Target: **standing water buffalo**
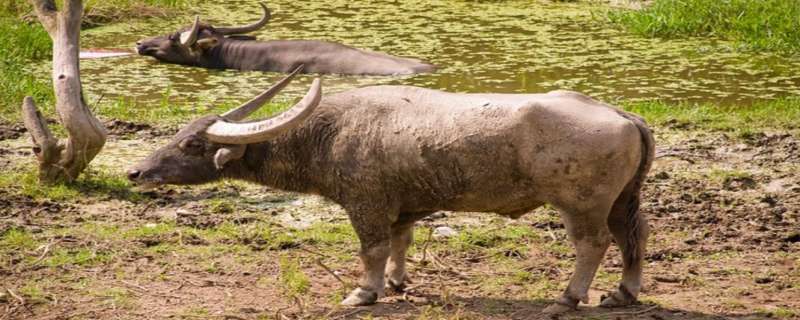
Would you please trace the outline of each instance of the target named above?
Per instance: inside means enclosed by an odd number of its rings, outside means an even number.
[[[554,314],[576,308],[579,301],[588,302],[587,291],[613,236],[622,251],[624,271],[618,290],[603,300],[600,305],[611,307],[633,304],[640,290],[643,257],[648,230],[645,219],[639,211],[639,191],[654,157],[654,140],[646,124],[638,117],[574,92],[556,91],[544,94],[458,94],[407,86],[371,86],[322,97],[320,82],[317,78],[304,98],[292,108],[270,119],[248,122],[241,121],[285,87],[294,73],[254,99],[222,115],[210,115],[195,120],[182,129],[173,140],[128,171],[129,180],[149,188],[164,184],[199,184],[226,178],[240,179],[290,191],[323,195],[344,207],[361,242],[360,257],[364,270],[358,287],[342,303],[346,305],[374,304],[382,293],[386,277],[389,286],[400,291],[408,279],[404,266],[406,250],[411,242],[414,222],[439,210],[493,212],[515,219],[547,202],[560,209],[569,236],[576,249],[576,267],[564,294],[545,310]]]
[[[270,12],[262,2],[264,14],[260,20],[250,25],[237,27],[216,27],[200,22],[197,17],[192,26],[184,28],[171,35],[154,37],[137,42],[136,51],[141,55],[151,56],[164,62],[209,68],[289,72],[301,64],[305,66],[304,71],[310,73],[370,75],[387,75],[425,73],[434,71],[434,66],[416,59],[396,57],[382,53],[362,50],[336,43],[312,40],[295,40],[255,41],[254,38],[241,35],[259,29],[266,25],[270,18]]]

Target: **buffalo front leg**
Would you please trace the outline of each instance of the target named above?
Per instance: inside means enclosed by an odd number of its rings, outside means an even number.
[[[579,302],[588,303],[588,290],[599,266],[611,241],[611,236],[607,227],[606,219],[610,210],[610,206],[600,206],[591,210],[566,212],[562,214],[569,238],[575,247],[576,253],[575,271],[570,278],[569,284],[562,296],[557,299],[555,303],[543,310],[547,313],[559,313],[576,309]]]
[[[348,210],[351,222],[360,241],[361,247],[359,254],[363,273],[359,281],[359,287],[354,290],[342,301],[342,305],[353,306],[369,305],[376,303],[378,298],[383,295],[385,270],[391,247],[391,223],[383,212],[371,210]]]
[[[405,261],[407,250],[413,240],[413,222],[393,225],[391,231],[391,251],[389,261],[386,269],[387,279],[387,284],[389,288],[397,292],[401,292],[405,289],[405,284],[408,280],[408,278],[405,266]]]

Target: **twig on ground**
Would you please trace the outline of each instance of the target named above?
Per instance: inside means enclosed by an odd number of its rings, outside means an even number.
[[[300,309],[300,314],[305,314],[305,305],[304,300],[297,295],[294,295],[293,298]]]
[[[42,262],[48,253],[49,253],[51,246],[59,242],[59,240],[53,241],[51,240],[48,244],[44,246],[42,254],[31,264],[31,267],[37,266],[38,264]]]
[[[365,311],[368,311],[368,309],[358,309],[351,312],[350,312],[337,316],[334,318],[332,319],[345,319],[349,317]]]
[[[146,204],[143,209],[140,210],[137,215],[140,216],[142,215],[148,210],[154,206],[154,202],[150,202]]]
[[[642,310],[630,311],[623,311],[607,313],[606,315],[610,315],[614,316],[621,315],[641,315],[651,311],[659,307],[658,305],[654,305],[652,306]]]
[[[554,233],[553,232],[549,225],[548,225],[546,230],[549,237],[551,238],[553,242],[556,242],[558,240]]]
[[[34,313],[27,304],[26,300],[21,296],[17,295],[14,291],[9,288],[5,289],[9,294],[10,295],[18,301],[20,305],[26,309],[30,314],[34,314]]]
[[[426,239],[423,244],[422,251],[422,257],[419,262],[419,263],[424,265],[426,263],[428,246],[431,241],[434,230],[432,227],[431,229],[429,229],[428,235]]]
[[[144,292],[148,292],[149,291],[145,288],[137,284],[123,280],[121,280],[122,283]]]
[[[283,314],[283,310],[285,310],[289,308],[290,307],[283,307],[285,308],[281,308],[277,310],[276,309],[275,318],[280,320],[285,319],[290,319],[284,315]]]
[[[307,248],[303,246],[300,246],[299,249],[303,251],[317,255],[323,257],[327,258],[331,258],[331,256],[329,255],[324,254],[315,250],[312,250]]]
[[[338,275],[332,270],[322,262],[322,260],[318,258],[314,260],[317,265],[318,265],[331,275],[345,287],[349,287],[350,285],[349,283],[345,281]]]

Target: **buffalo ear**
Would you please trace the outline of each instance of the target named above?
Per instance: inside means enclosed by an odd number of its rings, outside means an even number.
[[[215,167],[219,170],[223,169],[225,164],[233,160],[239,159],[243,157],[246,149],[246,145],[235,145],[231,146],[228,146],[218,149],[214,157],[214,163]]]
[[[218,44],[218,40],[215,38],[203,38],[205,39],[201,39],[196,42],[199,49],[204,50],[206,50],[214,47]]]

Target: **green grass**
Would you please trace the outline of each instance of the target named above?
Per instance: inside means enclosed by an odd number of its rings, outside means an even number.
[[[691,36],[712,37],[733,41],[740,49],[791,52],[800,52],[800,7],[796,0],[731,0],[719,1],[697,0],[655,0],[652,4],[640,10],[622,10],[610,11],[608,16],[611,21],[622,26],[633,33],[649,37],[676,38]]]
[[[113,308],[130,308],[134,306],[133,295],[129,290],[122,288],[108,288],[95,292],[91,294],[103,300],[102,304],[108,305]]]
[[[528,226],[508,226],[497,230],[482,228],[471,228],[460,231],[457,235],[449,239],[449,246],[455,249],[465,251],[487,249],[500,252],[510,250],[519,249],[523,247],[532,240],[538,238]]]
[[[715,168],[716,169],[711,170],[708,174],[711,179],[720,183],[731,180],[736,179],[752,179],[753,175],[749,172],[740,170],[731,170]]]
[[[112,257],[109,253],[99,252],[85,248],[75,249],[68,249],[60,248],[53,251],[50,257],[46,258],[43,263],[46,266],[52,268],[71,265],[78,266],[92,266],[109,261]]]
[[[56,201],[75,200],[82,196],[96,196],[113,197],[133,201],[138,201],[142,199],[142,194],[131,191],[129,181],[120,175],[104,169],[89,169],[75,181],[70,183],[62,183],[51,185],[43,185],[39,183],[37,171],[32,167],[22,167],[0,174],[0,188],[36,199],[44,199]]]
[[[651,124],[678,128],[715,130],[735,132],[743,136],[754,131],[769,129],[795,129],[800,127],[800,97],[790,97],[773,100],[758,102],[751,105],[735,106],[720,106],[708,103],[704,104],[694,104],[686,103],[672,104],[656,101],[623,103],[622,105],[625,110],[641,115]]]
[[[33,235],[26,231],[17,229],[12,229],[5,232],[0,239],[0,247],[4,250],[22,251],[27,250],[34,250],[39,246],[39,242],[33,237]]]
[[[47,301],[47,297],[49,294],[42,288],[41,284],[31,281],[24,286],[18,289],[19,291],[29,302],[34,304],[43,303]]]
[[[124,238],[132,239],[136,239],[152,237],[161,237],[170,235],[176,231],[176,227],[174,223],[160,223],[153,225],[146,225],[134,228],[126,231],[122,233]]]
[[[22,23],[17,19],[0,14],[0,52],[4,52],[0,57],[0,121],[10,122],[19,118],[19,110],[24,96],[33,96],[38,104],[45,107],[45,111],[52,113],[53,93],[49,81],[49,74],[35,75],[25,69],[34,61],[48,59],[51,54],[51,40],[40,24],[30,24]]]
[[[284,291],[287,296],[301,296],[309,292],[310,284],[310,279],[302,271],[298,260],[297,260],[282,256],[279,261],[280,269],[280,282]]]
[[[800,311],[796,310],[789,309],[789,308],[776,307],[772,309],[759,308],[759,313],[763,314],[768,317],[772,318],[785,319],[792,319],[800,315]]]

